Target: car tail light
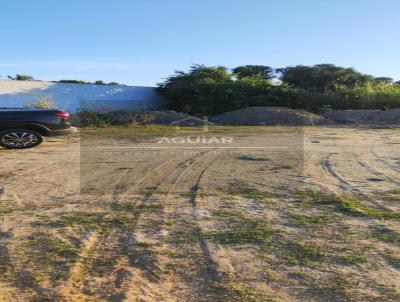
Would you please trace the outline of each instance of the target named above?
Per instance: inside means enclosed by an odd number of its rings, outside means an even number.
[[[55,114],[57,117],[64,118],[69,118],[70,116],[71,115],[67,112],[59,112]]]

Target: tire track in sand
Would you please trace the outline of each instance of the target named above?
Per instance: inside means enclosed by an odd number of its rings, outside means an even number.
[[[150,271],[153,276],[159,276],[159,280],[141,280],[142,277],[133,275],[125,283],[127,298],[128,301],[141,298],[144,301],[165,301],[169,299],[173,300],[176,298],[171,296],[171,293],[174,283],[170,282],[169,277],[161,277],[163,263],[153,263],[154,269]],[[205,152],[198,154],[176,164],[176,158],[161,165],[163,170],[168,164],[173,163],[173,166],[170,167],[174,172],[179,171],[177,174],[167,170],[163,177],[156,180],[156,188],[151,194],[155,193],[159,184],[163,183],[167,179],[175,178],[167,193],[166,201],[170,198],[176,186],[194,166],[209,156],[210,152]],[[140,186],[144,187],[148,181],[154,181],[150,175],[145,175],[140,182]],[[135,227],[135,234],[141,238],[140,233],[146,233],[140,230],[140,227]],[[136,225],[141,225],[146,226],[146,222],[144,221]],[[160,233],[166,234],[165,230],[160,230]],[[184,168],[182,171],[178,170]]]
[[[199,236],[198,241],[198,246],[194,245],[186,246],[189,250],[190,258],[183,258],[191,268],[190,271],[177,273],[179,281],[183,283],[179,288],[185,288],[185,291],[175,292],[184,302],[191,297],[196,297],[200,300],[205,298],[211,301],[219,298],[210,292],[210,288],[216,284],[223,282],[218,268],[218,264],[214,261],[209,248],[207,240],[203,236]],[[199,218],[197,212],[198,209],[197,200],[198,195],[202,189],[201,184],[202,180],[211,166],[223,155],[217,150],[212,150],[205,153],[183,170],[178,176],[168,192],[167,200],[173,200],[174,207],[171,212],[175,217],[180,209],[190,206],[191,210],[188,219],[193,224],[193,228],[198,230],[202,233],[201,228],[198,222]],[[189,189],[189,197],[178,196],[181,190],[185,191],[185,189]],[[162,233],[165,237],[171,234],[169,230],[164,229]],[[182,205],[183,200],[186,204]]]
[[[95,252],[98,247],[106,248],[108,246],[108,253],[113,251],[119,255],[130,255],[130,258],[135,258],[139,253],[134,252],[138,242],[134,239],[135,235],[132,232],[123,230],[115,230],[112,236],[102,236],[96,232],[92,233],[91,238],[87,240],[76,264],[72,270],[69,278],[63,288],[65,295],[72,295],[77,299],[84,299],[85,296],[79,288],[82,287],[81,278],[83,271],[91,268],[85,268],[87,256]],[[160,266],[154,261],[157,259],[148,259],[139,255],[139,258],[130,261],[131,265],[126,266],[124,270],[119,272],[115,277],[115,281],[119,289],[126,293],[132,292],[139,296],[131,299],[147,299],[152,299],[162,292],[162,284],[153,277],[160,275]],[[135,191],[144,187],[152,178],[153,171],[164,170],[168,165],[175,164],[176,159],[171,159],[162,162],[140,179],[133,189]],[[131,228],[136,229],[137,223],[141,216],[143,207],[155,192],[155,190],[147,191],[138,205],[138,210],[134,215],[135,225]],[[126,197],[130,197],[130,186],[121,192],[114,189],[113,200],[113,205]],[[114,188],[126,176],[128,171],[124,171],[113,184]],[[193,157],[182,162],[185,163],[192,161]],[[158,178],[158,182],[163,182],[162,178]],[[141,264],[146,262],[146,266]],[[150,275],[152,280],[148,280]],[[168,295],[165,291],[163,295]]]

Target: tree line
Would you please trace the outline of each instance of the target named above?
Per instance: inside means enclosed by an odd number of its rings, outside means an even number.
[[[168,100],[170,109],[186,112],[195,115],[211,115],[251,106],[265,106],[286,107],[319,112],[334,109],[387,109],[400,107],[400,82],[395,82],[391,77],[376,77],[359,72],[355,69],[336,66],[332,64],[320,64],[311,66],[305,66],[301,65],[275,69],[262,65],[250,65],[240,66],[230,70],[225,67],[210,67],[202,65],[192,65],[188,72],[178,71],[158,85],[157,91]]]
[[[54,81],[52,82],[58,83],[62,83],[79,84],[98,85],[118,85],[122,86],[124,85],[116,82],[111,82],[107,83],[101,80],[97,80],[93,82],[91,82],[80,80],[70,80],[62,79],[64,80]],[[7,77],[9,80],[26,81],[32,81],[36,80],[32,76],[23,74],[15,74],[17,75],[13,76],[8,75]]]

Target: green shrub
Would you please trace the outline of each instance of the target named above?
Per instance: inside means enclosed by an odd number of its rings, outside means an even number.
[[[28,103],[28,107],[30,108],[49,109],[53,109],[57,108],[57,106],[51,96],[40,96],[37,100],[29,101]]]
[[[228,111],[254,106],[288,107],[295,109],[302,109],[314,112],[319,112],[338,109],[383,109],[400,108],[400,84],[392,83],[377,80],[372,77],[356,73],[357,76],[362,77],[362,81],[357,79],[349,80],[346,73],[347,80],[337,81],[338,85],[330,82],[323,87],[316,89],[312,87],[306,88],[299,86],[294,86],[287,83],[275,83],[271,79],[255,75],[237,78],[224,67],[208,67],[200,65],[193,65],[189,72],[177,72],[159,85],[158,92],[167,99],[170,109],[180,111],[199,116],[219,114]]]

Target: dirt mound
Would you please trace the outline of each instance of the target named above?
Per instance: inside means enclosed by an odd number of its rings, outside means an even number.
[[[218,124],[231,125],[315,125],[332,124],[333,122],[321,116],[302,110],[297,110],[281,107],[248,107],[250,108],[241,109],[221,114],[210,118],[211,121]]]
[[[255,126],[270,125],[317,125],[332,124],[334,122],[321,116],[301,110],[295,110],[287,108],[275,107],[250,107],[244,109],[228,112],[215,116],[210,117],[210,122],[217,125],[251,125]],[[82,112],[73,118],[75,124],[90,125],[105,123],[117,125],[140,124],[144,125],[148,124],[169,125],[192,126],[203,125],[204,121],[196,117],[183,113],[170,110],[159,111],[147,110],[118,110],[105,113]]]
[[[327,112],[321,115],[325,117],[325,118],[333,120],[340,123],[346,123],[369,124],[400,124],[400,109],[393,109],[385,111],[381,110],[365,110],[336,110]]]
[[[393,109],[385,111],[380,112],[374,119],[374,121],[377,123],[390,124],[395,124],[400,125],[400,108],[398,109]]]
[[[95,122],[100,121],[116,125],[139,124],[179,125],[182,126],[194,126],[203,124],[202,120],[184,113],[168,110],[161,111],[147,110],[118,110],[105,113],[98,114],[91,112],[85,112],[80,114],[80,118],[81,124],[89,124]]]

